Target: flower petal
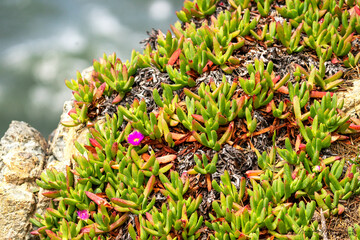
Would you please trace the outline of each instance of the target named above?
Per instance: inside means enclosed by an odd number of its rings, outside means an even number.
[[[135,146],[140,145],[141,141],[144,139],[144,135],[138,131],[135,131],[130,134],[129,133],[128,139],[127,139],[129,143]]]

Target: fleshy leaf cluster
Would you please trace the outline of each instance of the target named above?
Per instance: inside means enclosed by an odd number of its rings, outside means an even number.
[[[323,234],[314,215],[319,212],[326,217],[341,215],[347,210],[343,202],[360,193],[360,178],[356,163],[340,154],[332,153],[330,147],[340,141],[347,141],[352,134],[360,132],[360,120],[349,116],[342,111],[344,102],[338,99],[336,93],[359,66],[360,53],[353,43],[360,35],[360,9],[358,0],[287,0],[283,2],[268,0],[186,0],[182,9],[176,13],[179,19],[165,34],[158,30],[154,44],[148,44],[142,53],[133,51],[130,60],[123,62],[114,53],[93,61],[93,70],[90,77],[84,77],[78,72],[76,80],[66,81],[66,85],[73,91],[73,108],[68,113],[71,119],[62,125],[84,127],[89,130],[85,143],[73,142],[79,153],[73,155],[73,167],[67,166],[65,174],[53,169],[46,170],[36,182],[44,190],[43,195],[51,199],[51,204],[43,215],[37,214],[30,220],[36,229],[31,233],[43,239],[112,239],[116,236],[122,239],[144,240],[153,239],[167,240],[184,239],[320,239]],[[139,97],[139,86],[148,83],[148,90],[152,97],[151,101]],[[348,229],[350,239],[359,239],[360,229],[356,224]],[[281,55],[266,58],[252,53],[259,51],[275,51]],[[280,62],[291,55],[293,69],[287,68]],[[247,164],[241,154],[249,155],[253,162]],[[161,77],[164,82],[152,85],[152,79]],[[301,57],[311,59],[309,66],[300,61]],[[146,71],[153,73],[151,79],[143,79]]]

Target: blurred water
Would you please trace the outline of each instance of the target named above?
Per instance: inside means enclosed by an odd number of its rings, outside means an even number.
[[[102,57],[103,53],[109,54],[114,52],[123,60],[129,59],[132,49],[142,52],[142,47],[139,42],[147,37],[146,31],[150,31],[153,28],[160,29],[164,32],[177,20],[175,12],[179,10],[183,4],[183,0],[107,0],[64,0],[60,1],[38,0],[0,0],[0,7],[0,117],[0,137],[4,134],[11,120],[18,120],[25,121],[40,131],[46,137],[56,128],[62,109],[63,102],[71,97],[71,91],[64,85],[64,79],[76,78],[76,71],[80,71],[91,65],[94,58]]]

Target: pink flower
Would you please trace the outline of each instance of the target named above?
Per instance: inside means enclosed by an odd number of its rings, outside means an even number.
[[[89,214],[87,210],[80,210],[82,211],[77,211],[77,213],[78,217],[82,220],[85,220],[89,219]]]
[[[130,134],[129,133],[128,139],[127,139],[129,143],[135,146],[139,145],[143,139],[144,137],[144,135],[137,131],[135,131]]]

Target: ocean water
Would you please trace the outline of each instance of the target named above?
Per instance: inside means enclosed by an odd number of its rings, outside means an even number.
[[[0,110],[0,137],[4,134],[11,120],[25,121],[37,129],[46,137],[57,127],[62,110],[63,102],[71,98],[71,90],[66,87],[64,81],[68,79],[76,78],[76,71],[81,71],[92,64],[93,59],[99,59],[104,53],[109,54],[114,52],[123,60],[129,59],[132,49],[142,52],[142,46],[139,42],[147,37],[146,31],[151,31],[152,28],[159,29],[165,33],[177,19],[175,12],[181,9],[183,1],[179,0],[67,0],[58,1],[40,0],[0,0]]]

